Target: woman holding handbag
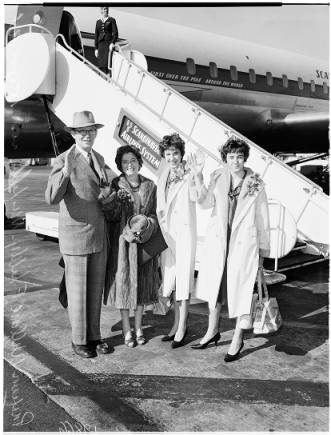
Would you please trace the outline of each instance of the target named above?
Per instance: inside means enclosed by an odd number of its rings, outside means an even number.
[[[187,321],[190,293],[193,286],[197,234],[196,223],[196,208],[195,199],[190,188],[190,176],[184,167],[183,158],[185,151],[185,144],[178,134],[164,136],[159,146],[161,155],[165,160],[166,166],[158,181],[157,188],[157,215],[163,235],[168,247],[161,255],[163,278],[163,296],[168,297],[174,292],[175,310],[174,324],[168,334],[162,338],[162,341],[172,341],[171,348],[177,348],[183,346],[187,332]]]
[[[220,150],[222,159],[225,165],[211,174],[208,188],[203,184],[202,166],[198,165],[194,154],[188,160],[188,165],[194,175],[195,186],[198,198],[198,203],[204,208],[213,208],[207,229],[204,248],[202,253],[197,285],[196,297],[209,302],[209,322],[207,332],[198,344],[193,345],[192,349],[205,349],[209,343],[216,343],[220,340],[219,325],[219,319],[222,304],[227,300],[228,304],[229,318],[237,318],[234,334],[225,361],[230,362],[237,359],[244,344],[243,338],[244,330],[251,328],[250,317],[254,285],[257,275],[258,267],[262,267],[263,257],[267,255],[269,250],[269,219],[267,198],[263,181],[249,168],[244,166],[249,154],[249,147],[243,140],[231,136]]]
[[[146,242],[158,230],[158,222],[156,216],[156,186],[153,181],[140,175],[139,171],[143,163],[140,152],[134,147],[126,145],[118,148],[115,161],[121,175],[112,180],[112,194],[107,200],[103,201],[103,207],[108,225],[108,234],[110,247],[107,264],[104,303],[109,297],[109,302],[120,310],[121,314],[124,340],[126,345],[132,348],[137,344],[142,345],[147,342],[142,329],[142,318],[144,306],[158,302],[158,292],[160,285],[158,257],[154,252],[153,257],[141,261],[143,252],[141,243]],[[130,310],[135,310],[135,334],[132,334],[129,316]]]

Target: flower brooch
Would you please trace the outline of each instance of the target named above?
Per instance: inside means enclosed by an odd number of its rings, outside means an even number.
[[[128,204],[132,202],[132,198],[130,192],[129,192],[125,189],[122,188],[117,191],[117,196],[119,200],[123,203],[127,203]]]
[[[252,196],[257,192],[261,191],[263,185],[263,181],[257,173],[253,173],[250,177],[250,179],[247,184],[247,190],[249,195]]]

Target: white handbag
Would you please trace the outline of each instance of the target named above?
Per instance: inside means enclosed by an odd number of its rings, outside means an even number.
[[[282,320],[278,304],[276,298],[269,298],[269,296],[263,272],[263,268],[258,268],[258,299],[255,305],[253,313],[253,330],[254,334],[266,334],[275,332],[279,329],[282,324]],[[262,293],[262,286],[264,293],[264,299]]]

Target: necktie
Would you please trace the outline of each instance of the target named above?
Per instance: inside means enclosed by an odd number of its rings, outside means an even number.
[[[89,165],[97,177],[98,181],[99,179],[99,175],[95,169],[92,157],[90,151],[87,155],[87,158]]]

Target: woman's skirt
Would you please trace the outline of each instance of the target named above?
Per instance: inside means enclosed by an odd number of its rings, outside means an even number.
[[[98,47],[98,59],[97,57],[99,67],[107,67],[108,65],[108,59],[110,42],[108,41],[100,41]]]
[[[137,305],[146,305],[156,303],[158,300],[159,294],[159,290],[161,283],[159,269],[158,260],[158,256],[156,256],[143,265],[138,266],[138,282],[137,301]]]

